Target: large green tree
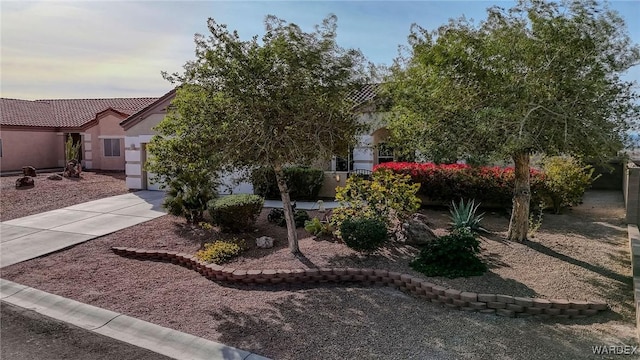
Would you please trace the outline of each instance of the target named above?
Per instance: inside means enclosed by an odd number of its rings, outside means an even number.
[[[189,158],[207,159],[210,163],[240,169],[267,166],[274,168],[284,207],[290,251],[295,254],[299,253],[292,208],[283,169],[287,165],[299,164],[304,165],[327,160],[334,154],[346,152],[360,129],[349,94],[358,89],[367,81],[368,68],[364,58],[359,50],[341,48],[336,42],[337,17],[330,15],[312,32],[304,32],[296,25],[271,16],[266,16],[264,36],[246,41],[241,40],[237,32],[229,32],[226,26],[209,19],[208,26],[211,36],[195,35],[196,59],[186,63],[184,73],[164,76],[169,80],[180,85],[171,112],[159,126],[160,136]],[[176,146],[176,134],[190,143]],[[164,146],[162,141],[156,141],[156,147]]]
[[[435,157],[460,158],[467,156],[487,156],[497,159],[511,159],[515,166],[515,184],[512,215],[508,235],[508,239],[522,241],[527,237],[530,196],[529,167],[531,153],[566,154],[593,159],[611,156],[621,149],[630,128],[634,126],[640,112],[632,83],[623,81],[620,76],[640,60],[638,46],[631,43],[624,22],[618,14],[593,1],[575,1],[558,3],[535,1],[521,1],[514,7],[507,10],[497,7],[488,9],[487,19],[477,24],[462,18],[453,20],[433,31],[428,31],[416,25],[412,26],[407,51],[399,56],[392,69],[387,88],[394,105],[389,127],[396,142]]]

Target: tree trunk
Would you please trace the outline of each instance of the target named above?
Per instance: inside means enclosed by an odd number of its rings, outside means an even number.
[[[529,223],[529,212],[531,195],[530,188],[530,171],[529,167],[530,159],[530,154],[527,152],[520,152],[513,155],[515,166],[514,174],[515,176],[515,185],[512,211],[507,238],[509,240],[522,242],[527,239]]]
[[[289,194],[289,190],[287,186],[284,172],[281,166],[274,166],[278,186],[283,204],[284,213],[287,229],[289,248],[292,254],[297,255],[301,254],[299,248],[295,223],[293,211]]]

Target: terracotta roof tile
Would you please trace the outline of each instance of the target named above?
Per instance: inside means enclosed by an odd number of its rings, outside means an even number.
[[[365,84],[360,90],[352,92],[348,97],[353,100],[356,106],[360,105],[374,99],[380,91],[380,84]]]
[[[43,127],[67,127],[71,128],[80,127],[94,119],[97,114],[110,108],[128,115],[136,112],[157,100],[159,98],[121,98],[99,99],[47,99],[34,101],[0,98],[0,125]]]

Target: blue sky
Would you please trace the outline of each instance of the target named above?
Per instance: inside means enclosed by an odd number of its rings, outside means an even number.
[[[497,5],[508,8],[515,3],[510,1],[219,1],[176,2],[172,1],[4,1],[0,2],[1,53],[0,58],[0,96],[21,99],[160,96],[172,88],[161,76],[160,71],[180,72],[184,63],[194,58],[193,34],[198,33],[207,34],[206,20],[209,16],[237,31],[241,37],[247,39],[254,35],[262,35],[264,17],[270,13],[298,25],[309,31],[331,12],[338,16],[338,41],[341,46],[360,49],[372,63],[389,65],[397,55],[398,45],[405,45],[410,26],[414,22],[430,30],[462,15],[479,21],[485,18],[486,8]],[[640,43],[640,1],[610,1],[611,8],[621,12],[634,43]],[[640,66],[635,66],[625,78],[640,82]]]

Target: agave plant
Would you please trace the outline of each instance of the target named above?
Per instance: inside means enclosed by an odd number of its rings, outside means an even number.
[[[453,230],[458,230],[467,229],[474,232],[483,231],[484,229],[480,226],[484,213],[477,215],[476,213],[481,203],[475,204],[474,200],[465,203],[462,198],[457,206],[452,200],[452,209],[450,210]]]

